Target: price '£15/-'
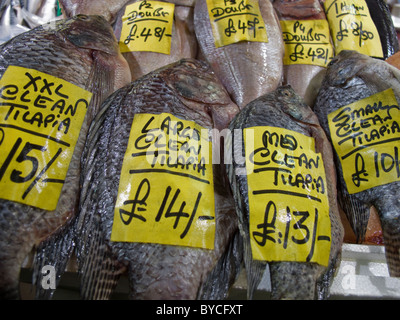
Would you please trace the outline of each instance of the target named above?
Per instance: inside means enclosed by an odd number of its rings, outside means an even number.
[[[0,198],[19,202],[50,211],[56,208],[73,153],[92,94],[82,88],[63,80],[36,70],[13,66],[9,66],[0,80]]]

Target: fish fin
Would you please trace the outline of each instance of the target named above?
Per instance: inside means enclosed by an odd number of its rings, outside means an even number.
[[[58,230],[44,241],[40,243],[36,250],[33,265],[33,273],[32,277],[33,283],[36,287],[35,299],[40,300],[47,300],[51,299],[56,289],[70,259],[73,251],[74,243],[74,235],[72,225],[72,221],[69,221],[68,223]],[[55,287],[44,288],[42,284],[44,280],[43,268],[48,266],[53,267],[56,273],[55,281],[56,279]]]
[[[238,230],[234,236],[227,249],[205,281],[199,291],[198,298],[204,300],[219,300],[227,298],[229,289],[236,280],[241,268],[242,254],[242,240]]]
[[[247,281],[247,299],[252,300],[255,292],[262,278],[268,263],[265,262],[253,260],[249,236],[244,239],[244,262],[246,271]]]
[[[107,244],[103,238],[102,232],[99,232],[92,229],[90,240],[85,243],[85,250],[87,250],[84,260],[80,259],[80,263],[79,274],[81,282],[81,297],[85,300],[105,300],[110,298],[117,284],[121,274],[125,271],[125,268],[117,262]]]
[[[370,209],[371,206],[360,201],[359,201],[354,197],[341,188],[338,188],[338,197],[339,203],[346,215],[349,221],[350,225],[354,232],[356,237],[356,241],[359,243],[364,240],[367,229],[368,221],[369,221]]]
[[[109,299],[124,269],[113,255],[106,238],[106,232],[103,228],[102,224],[101,209],[98,199],[100,198],[99,191],[100,186],[96,188],[92,186],[92,181],[97,181],[99,185],[104,182],[104,178],[97,172],[104,172],[97,167],[102,164],[98,162],[99,154],[104,151],[97,147],[100,145],[99,141],[104,135],[102,129],[106,112],[112,104],[114,96],[109,99],[104,102],[100,110],[91,124],[88,134],[87,139],[81,160],[82,164],[81,179],[80,210],[75,223],[76,245],[76,253],[81,284],[81,295],[84,300],[99,299]]]
[[[397,220],[397,225],[394,229],[392,224],[390,227],[386,226],[387,222],[382,222],[383,238],[384,238],[385,252],[386,260],[388,265],[389,273],[391,277],[400,277],[400,231],[399,233],[400,227]],[[396,222],[392,221],[391,224]]]

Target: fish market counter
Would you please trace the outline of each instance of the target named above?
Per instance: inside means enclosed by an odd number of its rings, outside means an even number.
[[[385,258],[384,246],[374,245],[366,245],[350,244],[344,243],[342,249],[342,260],[330,290],[331,294],[330,299],[400,299],[400,278],[390,277],[388,271],[387,264]],[[80,299],[79,292],[79,281],[73,260],[67,268],[67,272],[63,275],[55,293],[52,299]],[[227,300],[245,300],[247,296],[247,280],[243,269],[237,280],[231,289]],[[33,299],[34,295],[33,287],[31,283],[32,271],[28,268],[23,268],[21,274],[21,293],[23,299]],[[269,277],[268,267],[253,298],[255,300],[260,300],[269,299],[271,287]],[[122,276],[111,299],[128,299],[129,287],[127,276]],[[25,264],[26,267],[31,264],[32,259],[28,259]]]

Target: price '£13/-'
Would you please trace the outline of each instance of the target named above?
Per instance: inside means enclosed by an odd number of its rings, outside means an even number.
[[[254,260],[269,261],[282,261],[313,262],[326,266],[328,265],[331,242],[331,228],[325,171],[321,154],[315,152],[315,142],[313,138],[291,130],[275,127],[265,126],[244,129],[245,148],[249,203],[249,230],[252,253]]]

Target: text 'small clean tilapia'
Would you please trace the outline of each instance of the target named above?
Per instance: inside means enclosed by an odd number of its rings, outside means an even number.
[[[233,165],[226,165],[236,204],[244,246],[244,257],[248,286],[248,296],[252,297],[267,266],[269,266],[271,282],[271,298],[276,299],[326,299],[329,295],[329,289],[335,271],[340,263],[341,247],[343,240],[343,227],[340,220],[336,194],[336,176],[331,146],[315,115],[310,108],[290,86],[278,87],[274,92],[262,96],[248,104],[235,118],[229,127],[233,131],[232,150]]]
[[[32,248],[48,237],[74,216],[77,207],[80,167],[80,159],[90,121],[94,118],[103,99],[115,90],[129,82],[130,76],[126,62],[118,51],[118,46],[111,27],[102,17],[81,15],[70,19],[49,23],[22,34],[14,38],[0,46],[0,241],[0,297],[5,298],[18,298],[19,273],[22,262]]]

